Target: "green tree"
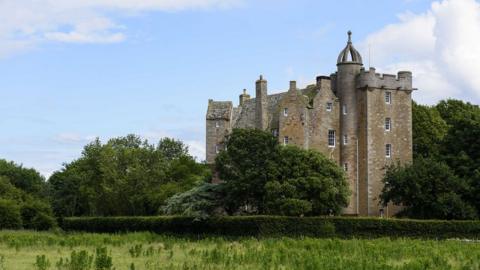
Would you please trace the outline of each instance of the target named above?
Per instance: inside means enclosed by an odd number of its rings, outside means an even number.
[[[404,210],[398,215],[412,218],[429,219],[471,219],[477,217],[475,209],[466,198],[469,193],[469,186],[467,182],[455,175],[453,171],[444,163],[439,162],[433,159],[427,159],[419,157],[410,165],[393,165],[388,167],[384,181],[385,184],[380,198],[385,205],[391,201],[395,204],[404,206]]]
[[[458,100],[449,100],[439,102],[436,106],[442,117],[450,127],[445,137],[442,147],[442,158],[459,176],[464,177],[471,178],[475,175],[480,163],[480,145],[479,141],[480,131],[480,106],[474,105]]]
[[[40,197],[35,193],[29,193],[15,186],[7,175],[0,176],[0,199],[4,200],[3,207],[5,216],[0,215],[0,223],[9,223],[13,221],[16,223],[18,213],[20,221],[18,226],[22,226],[26,229],[43,230],[47,230],[56,226],[56,222],[49,202]],[[17,166],[13,163],[7,163],[11,166]],[[23,169],[19,165],[17,169]],[[29,171],[32,169],[24,169]],[[5,210],[10,207],[10,210]],[[32,190],[28,188],[25,190]]]
[[[413,152],[414,158],[420,157],[433,157],[438,158],[440,154],[440,149],[444,138],[448,130],[448,125],[442,118],[436,107],[432,107],[418,104],[413,101],[412,112],[413,140]]]
[[[280,173],[276,181],[266,183],[268,212],[272,214],[276,214],[291,215],[293,212],[306,215],[323,215],[331,213],[339,214],[341,209],[347,206],[350,193],[343,171],[335,162],[327,158],[319,152],[312,150],[304,150],[294,146],[289,146],[285,147],[280,147],[277,160],[277,166]],[[295,211],[284,211],[290,207],[294,207]],[[299,209],[305,210],[300,213]]]
[[[168,199],[166,205],[162,209],[162,213],[169,215],[177,215],[188,216],[202,219],[223,213],[224,184],[219,184],[205,183],[201,185],[183,193],[175,195]]]
[[[182,157],[188,156],[188,147],[184,145],[184,143],[178,140],[177,140],[170,138],[162,138],[159,142],[157,148],[164,156],[166,159],[171,160],[178,159]]]
[[[11,200],[0,199],[0,230],[3,229],[20,229],[22,225],[22,222],[20,212],[20,208],[16,202]]]
[[[234,129],[226,142],[227,150],[222,152],[217,156],[216,165],[220,178],[224,180],[227,210],[231,213],[238,211],[242,206],[248,206],[257,213],[264,214],[297,215],[317,215],[326,214],[330,212],[339,213],[342,207],[347,206],[349,192],[347,183],[342,169],[332,161],[327,158],[320,153],[312,150],[305,150],[292,146],[283,147],[279,145],[277,139],[267,132],[256,130],[248,130]]]
[[[250,129],[234,129],[226,141],[226,151],[222,151],[216,158],[215,166],[221,179],[225,180],[226,198],[225,198],[227,210],[231,213],[237,211],[240,206],[250,205],[257,207],[261,213],[264,206],[265,184],[270,181],[277,179],[279,172],[275,159],[278,153],[278,144],[277,139],[267,132]]]
[[[64,166],[62,170],[53,174],[49,181],[49,188],[55,212],[62,216],[85,215],[93,216],[144,215],[155,215],[168,198],[176,194],[189,190],[209,177],[210,171],[206,165],[197,162],[187,154],[187,149],[182,142],[171,139],[163,139],[157,146],[134,135],[123,137],[113,138],[104,144],[98,139],[85,146],[80,158]]]
[[[41,197],[45,196],[45,191],[46,185],[44,177],[40,175],[41,174],[34,169],[26,168],[22,166],[10,161],[10,162],[0,158],[0,176],[7,177],[12,184],[16,187],[24,191],[33,195]]]

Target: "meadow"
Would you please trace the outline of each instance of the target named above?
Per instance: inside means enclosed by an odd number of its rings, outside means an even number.
[[[480,269],[480,243],[472,241],[448,240],[426,240],[401,238],[355,239],[275,238],[242,238],[230,239],[215,237],[197,239],[160,235],[152,233],[106,234],[78,233],[63,233],[20,231],[0,231],[0,270],[46,270],[50,269],[57,270],[115,269],[120,270],[145,269],[149,270],[164,269]]]

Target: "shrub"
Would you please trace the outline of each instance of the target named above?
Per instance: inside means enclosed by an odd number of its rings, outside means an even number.
[[[78,252],[76,251],[72,251],[70,257],[65,259],[61,258],[56,264],[56,266],[58,270],[86,270],[90,269],[93,261],[93,256],[88,254],[88,252],[84,250]]]
[[[36,257],[36,261],[34,265],[37,270],[45,270],[49,269],[51,265],[50,261],[46,257],[45,255],[37,255]]]
[[[95,268],[97,270],[111,270],[113,266],[112,259],[112,257],[108,255],[106,247],[100,247],[96,249]]]
[[[22,221],[19,207],[17,205],[14,201],[0,199],[0,229],[18,229],[22,227]]]
[[[452,221],[364,218],[336,217],[306,217],[256,216],[238,216],[236,217],[221,217],[202,220],[195,220],[195,218],[181,217],[111,217],[77,218],[66,218],[62,224],[63,230],[70,231],[105,232],[110,233],[119,232],[148,231],[166,234],[189,235],[245,236],[261,237],[276,236],[347,237],[414,237],[437,238],[463,237],[470,238],[480,238],[480,221]]]
[[[53,216],[50,206],[40,201],[36,200],[32,200],[27,202],[22,205],[21,210],[22,221],[24,229],[41,230],[48,230],[56,226],[56,222]]]

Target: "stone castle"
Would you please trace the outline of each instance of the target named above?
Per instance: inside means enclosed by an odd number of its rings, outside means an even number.
[[[267,81],[261,76],[256,82],[256,96],[252,99],[245,89],[239,97],[239,107],[234,107],[231,101],[217,101],[209,100],[206,118],[206,159],[208,163],[213,163],[218,152],[222,150],[225,137],[233,128],[254,128],[269,131],[283,144],[291,144],[307,149],[315,149],[337,162],[345,171],[351,191],[350,204],[342,211],[347,215],[372,216],[386,215],[390,216],[398,212],[399,208],[391,205],[384,207],[380,204],[379,196],[383,187],[382,181],[386,165],[396,162],[412,162],[412,102],[411,97],[412,89],[412,72],[400,71],[398,75],[378,74],[373,67],[365,70],[360,53],[353,47],[349,31],[347,45],[340,53],[337,63],[337,71],[329,76],[318,76],[315,84],[299,90],[292,80],[288,91],[271,95],[267,94]]]

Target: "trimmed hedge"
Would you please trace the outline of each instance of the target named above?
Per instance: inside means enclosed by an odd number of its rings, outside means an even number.
[[[109,233],[143,231],[148,231],[165,234],[186,235],[246,236],[262,237],[271,236],[348,237],[410,237],[443,238],[461,237],[479,239],[480,235],[480,221],[452,221],[364,218],[332,217],[290,217],[268,216],[224,217],[207,219],[199,221],[188,217],[172,217],[161,216],[157,217],[88,217],[66,218],[61,223],[61,227],[67,231],[80,231]]]

